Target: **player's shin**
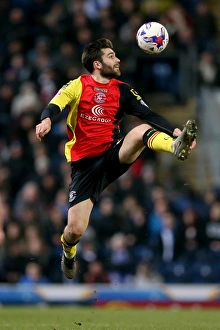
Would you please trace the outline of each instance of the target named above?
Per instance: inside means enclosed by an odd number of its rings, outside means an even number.
[[[156,151],[160,152],[165,151],[163,152],[168,152],[173,153],[173,149],[172,144],[173,146],[174,139],[167,134],[156,130],[154,128],[150,128],[144,133],[143,138],[143,143],[149,148]]]

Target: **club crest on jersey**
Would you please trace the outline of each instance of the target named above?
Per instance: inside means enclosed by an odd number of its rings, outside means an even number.
[[[94,96],[94,101],[97,103],[102,103],[106,101],[106,95],[105,94],[101,92],[97,92]]]

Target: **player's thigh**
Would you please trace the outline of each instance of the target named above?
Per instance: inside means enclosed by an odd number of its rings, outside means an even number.
[[[147,124],[142,124],[137,126],[129,132],[127,134],[125,137],[121,147],[119,151],[119,161],[122,163],[130,163],[136,160],[141,153],[145,148],[146,147],[143,142],[143,136],[146,131],[151,128],[151,126]]]
[[[76,234],[83,234],[87,228],[89,223],[90,215],[94,205],[91,199],[86,199],[76,204],[69,208],[68,213],[68,222],[67,227],[71,228],[70,230]]]

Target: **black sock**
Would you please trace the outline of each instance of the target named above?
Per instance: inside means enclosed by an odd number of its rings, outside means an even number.
[[[145,146],[149,145],[147,143],[149,138],[156,132],[158,132],[156,129],[152,128],[151,128],[147,130],[144,134],[142,139]]]

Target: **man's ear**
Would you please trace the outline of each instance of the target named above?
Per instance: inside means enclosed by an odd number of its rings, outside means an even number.
[[[95,69],[100,69],[101,67],[101,62],[97,61],[95,61],[93,62],[94,68]]]

